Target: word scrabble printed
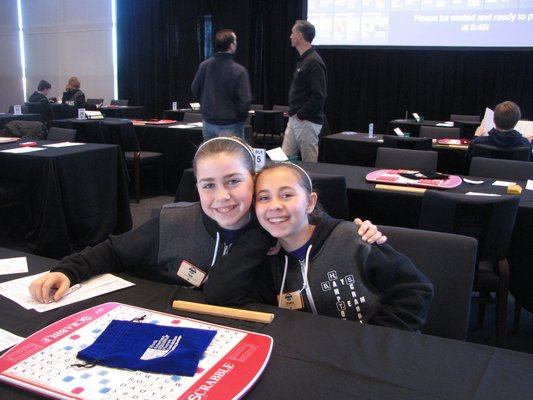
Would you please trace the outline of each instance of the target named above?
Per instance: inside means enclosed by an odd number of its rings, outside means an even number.
[[[104,399],[186,399],[190,400],[239,398],[245,394],[260,376],[267,364],[272,350],[273,340],[270,336],[225,327],[191,319],[117,303],[107,303],[78,313],[57,322],[37,332],[0,357],[0,380],[27,390],[56,398],[97,400]],[[144,323],[202,329],[216,330],[217,334],[202,356],[195,375],[191,377],[150,373],[123,369],[110,368],[98,365],[90,368],[81,368],[72,365],[81,363],[75,354],[92,344],[112,320],[133,320],[143,318]]]

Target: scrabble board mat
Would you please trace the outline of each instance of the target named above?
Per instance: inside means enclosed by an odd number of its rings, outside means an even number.
[[[395,170],[380,169],[367,174],[366,179],[367,181],[377,183],[397,185],[422,187],[426,188],[445,189],[450,189],[459,186],[462,182],[461,177],[454,175],[448,175],[449,179],[409,179],[398,174],[403,173],[416,173],[417,171],[399,169]]]
[[[269,360],[274,340],[266,335],[225,327],[191,319],[113,302],[91,308],[61,320],[37,332],[4,354],[0,359],[0,380],[34,392],[61,399],[137,399],[227,399],[239,398],[246,393],[262,373]],[[92,343],[113,319],[128,320],[144,317],[143,322],[163,325],[216,330],[217,334],[202,356],[196,374],[192,377],[160,374],[96,366],[89,368],[71,367],[80,361],[75,354]]]

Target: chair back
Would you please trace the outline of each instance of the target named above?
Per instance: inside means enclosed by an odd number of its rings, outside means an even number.
[[[124,106],[128,106],[129,102],[129,100],[121,99],[114,99],[109,103],[112,105]]]
[[[72,142],[76,140],[76,136],[77,132],[76,129],[63,128],[57,127],[51,127],[48,133],[47,140],[60,142],[67,141]]]
[[[403,169],[430,172],[435,172],[437,168],[438,153],[435,151],[427,151],[380,147],[377,151],[375,166],[376,168]]]
[[[492,145],[484,144],[475,144],[472,149],[471,157],[485,157],[498,159],[502,159],[524,161],[529,161],[531,158],[531,149],[525,146],[520,147],[504,148],[500,148]]]
[[[475,238],[478,242],[478,261],[497,261],[506,258],[510,244],[520,200],[519,196],[472,196],[460,193],[452,193],[434,190],[428,190],[424,193],[419,222],[420,229],[459,234]]]
[[[398,148],[402,149],[421,150],[432,150],[432,140],[428,138],[420,137],[405,137],[390,135],[383,135],[383,147]]]
[[[264,105],[262,104],[250,104],[250,106],[249,110],[262,110],[264,109]]]
[[[198,112],[185,112],[182,120],[184,122],[190,123],[195,122],[201,122],[202,120],[202,114]]]
[[[254,131],[258,133],[278,134],[279,135],[284,132],[284,117],[282,111],[264,110],[256,110],[254,117],[254,124],[253,122]]]
[[[480,122],[481,120],[480,116],[478,115],[474,115],[456,114],[451,114],[450,117],[450,121],[456,122],[454,121],[471,122]]]
[[[121,123],[123,122],[114,124],[112,123],[101,124],[104,132],[104,136],[106,139],[106,143],[110,144],[114,144],[118,145],[121,149],[123,153],[128,152],[140,152],[140,144],[136,135],[134,127],[132,123]]]
[[[420,137],[430,138],[435,139],[457,139],[461,137],[461,131],[459,127],[452,127],[430,126],[425,125],[420,127]]]
[[[345,177],[340,175],[333,175],[317,173],[310,173],[309,175],[312,181],[313,189],[318,195],[318,201],[322,209],[332,217],[342,219],[348,220],[349,216],[349,210],[346,183]]]
[[[27,111],[30,113],[40,114],[44,122],[50,122],[53,118],[53,114],[52,109],[50,103],[46,100],[35,102],[26,102]]]
[[[409,257],[418,270],[424,273],[433,284],[434,288],[434,297],[429,310],[426,325],[421,329],[422,333],[460,340],[466,340],[469,321],[472,288],[474,276],[477,247],[477,241],[470,237],[460,235],[399,227],[385,226],[380,226],[379,230],[388,237],[388,243],[398,251]]]
[[[467,174],[471,176],[482,177],[486,177],[515,180],[524,180],[533,179],[533,162],[527,161],[521,161],[497,159],[482,157],[473,157]]]

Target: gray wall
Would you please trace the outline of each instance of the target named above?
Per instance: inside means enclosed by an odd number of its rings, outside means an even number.
[[[43,78],[52,84],[51,96],[61,96],[67,80],[71,76],[77,76],[80,80],[82,89],[88,98],[103,98],[107,104],[114,97],[113,78],[111,0],[76,1],[72,0],[22,0],[23,23],[26,63],[26,99],[37,89],[38,82]],[[0,0],[0,112],[6,112],[11,104],[23,104],[24,98],[20,60],[17,6],[17,0]]]

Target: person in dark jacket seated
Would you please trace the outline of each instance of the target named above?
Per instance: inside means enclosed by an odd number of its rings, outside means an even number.
[[[33,91],[35,92],[29,97],[28,102],[33,103],[41,102],[42,101],[46,101],[52,103],[54,103],[58,100],[54,97],[48,99],[48,95],[51,89],[51,85],[48,81],[44,80],[41,80],[38,85],[37,91]]]
[[[68,79],[65,91],[63,94],[62,101],[63,103],[67,103],[72,102],[76,106],[80,107],[84,107],[86,103],[85,94],[80,88],[80,82],[78,78],[73,76]]]
[[[520,133],[514,129],[521,117],[521,112],[518,105],[511,101],[505,101],[495,106],[493,119],[495,127],[493,128],[485,135],[478,129],[475,137],[470,144],[466,156],[466,162],[469,166],[472,156],[474,147],[480,144],[491,145],[502,149],[506,149],[518,147],[528,147],[530,155],[532,149],[531,142]]]

